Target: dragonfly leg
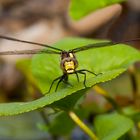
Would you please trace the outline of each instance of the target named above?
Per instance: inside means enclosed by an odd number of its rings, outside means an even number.
[[[65,74],[63,74],[59,79],[59,80],[56,86],[55,93],[57,90],[59,85],[63,80],[63,82],[68,80],[68,76]]]
[[[97,74],[93,72],[86,69],[80,69],[82,70],[77,70],[77,72],[85,72],[83,71],[88,72],[96,76],[97,76],[102,73]]]
[[[78,83],[79,81],[79,77],[77,71],[75,71],[76,76],[77,78]]]
[[[86,69],[82,69],[80,70],[75,71],[80,74],[84,74],[84,82],[83,83],[86,89],[87,86],[86,85],[86,72],[88,72],[96,76],[97,76],[102,73],[97,74],[93,72]]]
[[[50,92],[53,85],[57,80],[62,79],[63,75],[61,76],[60,76],[53,80],[50,87],[48,92],[46,93],[49,93]]]
[[[86,85],[86,73],[82,71],[76,71],[80,74],[83,74],[84,75],[84,79],[83,83],[86,89],[87,86]]]
[[[69,83],[68,80],[68,75],[66,75],[63,80],[64,83],[71,86],[73,85]]]
[[[72,87],[73,85],[67,81],[63,81],[64,83]]]

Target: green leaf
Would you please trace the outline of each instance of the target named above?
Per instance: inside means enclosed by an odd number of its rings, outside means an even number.
[[[120,44],[118,45],[112,46],[87,50],[88,51],[83,51],[75,54],[79,63],[78,69],[86,69],[96,73],[105,73],[105,72],[117,69],[122,68],[126,69],[129,65],[136,61],[140,60],[140,52],[135,49],[131,47],[124,45]],[[37,80],[39,86],[42,92],[45,93],[49,90],[51,84],[54,79],[62,75],[62,71],[60,68],[60,57],[59,55],[47,54],[43,54],[39,55],[35,55],[35,57],[33,57],[32,65],[32,69],[33,73]],[[71,49],[85,45],[93,43],[102,42],[96,40],[80,38],[66,38],[56,43],[54,46],[62,49],[67,50]],[[69,76],[69,82],[73,85],[78,84],[75,74]],[[58,89],[62,89],[68,87],[66,84],[61,83]],[[91,74],[87,73],[87,79],[92,77],[95,78],[95,76]],[[81,83],[83,80],[83,75],[79,75]],[[53,93],[55,90],[56,84],[54,84],[52,90]],[[105,81],[112,79],[113,78],[108,77]],[[100,82],[104,82],[102,79]],[[88,82],[86,82],[87,84],[88,86]],[[100,76],[103,74],[99,75]]]
[[[69,95],[73,95],[77,96],[76,94],[80,93],[80,90],[85,90],[89,88],[84,89],[86,88],[83,87],[83,83],[78,83],[78,84],[72,87],[62,89],[61,91],[54,92],[46,95],[36,100],[28,102],[24,102],[10,103],[1,103],[0,106],[0,116],[6,116],[20,114],[22,113],[31,111],[37,109],[42,108],[48,105],[50,105],[55,102],[60,100],[63,99]],[[117,69],[119,70],[115,70],[109,71],[101,75],[94,78],[88,79],[87,84],[88,82],[88,86],[91,86],[102,81],[106,81],[106,79],[108,80],[113,78],[117,76],[125,70],[123,69]]]
[[[71,17],[72,18],[75,20],[77,20],[87,15],[96,10],[104,7],[115,3],[119,3],[124,1],[126,0],[87,0],[89,1],[85,0],[71,0],[69,14]]]
[[[72,128],[73,129],[75,125],[73,121],[71,120],[66,112],[61,112],[63,113],[59,113],[53,120],[53,122],[52,120],[49,128],[49,132],[50,130],[51,134],[60,135],[65,135],[71,132]],[[65,127],[62,127],[63,124]]]
[[[128,116],[133,120],[136,122],[139,122],[140,120],[140,110],[134,106],[128,106],[124,108],[123,109],[124,114]]]
[[[64,98],[55,102],[50,105],[52,107],[61,109],[67,111],[72,110],[81,96],[85,94],[85,92],[89,89],[87,88],[76,92],[76,94],[74,94],[67,96]]]
[[[98,139],[105,140],[116,140],[122,136],[127,132],[133,127],[133,121],[130,119],[122,115],[115,113],[111,114],[100,115],[95,118],[95,129],[97,133],[97,136],[100,138]]]
[[[28,80],[29,81],[33,84],[36,85],[36,82],[34,76],[32,75],[31,64],[31,59],[27,58],[26,59],[22,59],[17,61],[16,63],[16,67],[21,71]]]
[[[75,126],[75,123],[73,121],[66,112],[60,112],[62,113],[58,113],[51,122],[50,125],[49,129],[48,130],[52,133],[50,134],[61,135],[65,135],[70,133]],[[80,116],[80,119],[82,119],[86,117],[87,117],[88,114],[87,111],[80,109],[76,110],[75,109],[75,113],[79,116]],[[65,127],[62,127],[62,125],[65,125]]]

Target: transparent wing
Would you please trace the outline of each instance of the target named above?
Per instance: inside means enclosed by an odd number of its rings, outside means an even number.
[[[103,47],[108,46],[113,44],[113,42],[102,42],[100,43],[90,44],[76,48],[71,50],[71,51],[75,53],[81,51],[88,50],[89,49]]]
[[[6,51],[0,52],[0,55],[20,55],[33,54],[45,54],[43,53],[50,54],[60,54],[60,52],[58,52],[50,50],[49,50],[36,49],[32,50],[27,50],[15,51],[17,50],[11,51]]]
[[[110,41],[97,43],[94,44],[90,44],[83,46],[70,50],[71,51],[75,53],[78,52],[90,49],[95,48],[104,47],[108,46],[115,45],[122,43],[127,43],[131,42],[140,41],[140,38],[137,38],[135,39],[122,41],[118,42],[114,42]]]
[[[26,43],[40,46],[52,49],[60,52],[61,50],[62,52],[62,50],[48,45],[34,42],[27,41],[14,38],[1,35],[0,34],[0,39],[4,39],[18,42]]]

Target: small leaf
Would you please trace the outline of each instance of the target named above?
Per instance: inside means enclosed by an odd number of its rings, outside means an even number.
[[[122,136],[127,132],[133,127],[133,121],[130,119],[122,115],[115,113],[111,114],[100,115],[95,118],[95,127],[97,134],[99,138],[99,139],[104,140],[116,140]]]
[[[119,3],[124,1],[126,0],[87,0],[89,1],[85,0],[71,0],[69,14],[71,17],[72,18],[75,20],[77,20],[87,15],[96,10],[100,8],[102,8],[109,5],[116,3]]]

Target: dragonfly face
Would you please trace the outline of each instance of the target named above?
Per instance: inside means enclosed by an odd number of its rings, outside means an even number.
[[[76,69],[78,66],[78,62],[73,52],[62,51],[61,55],[61,59],[60,66],[64,74],[69,74],[74,73]]]

